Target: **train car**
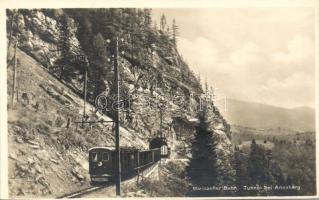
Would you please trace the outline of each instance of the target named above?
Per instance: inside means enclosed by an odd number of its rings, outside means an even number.
[[[89,149],[89,172],[91,179],[91,184],[99,183],[103,183],[113,181],[116,175],[116,153],[114,148],[106,147],[97,147]],[[141,171],[145,170],[153,164],[160,160],[161,156],[160,153],[160,149],[155,149],[139,151],[140,150],[129,148],[121,148],[121,175],[123,179],[131,177],[137,174],[138,169]]]
[[[163,144],[165,145],[162,145],[160,149],[161,149],[161,157],[164,158],[169,158],[170,156],[170,149],[167,144]]]
[[[91,179],[91,183],[100,182],[106,182],[110,181],[113,177],[114,172],[113,167],[113,163],[115,162],[114,157],[112,152],[115,151],[107,147],[97,147],[89,149],[89,172]]]
[[[120,154],[121,162],[121,175],[123,178],[127,178],[131,176],[134,176],[137,168],[139,166],[138,162],[138,158],[139,152],[137,149],[127,149],[121,148],[121,156]],[[113,174],[115,174],[116,170],[116,165],[114,161],[113,165]],[[116,152],[114,151],[113,150],[112,155],[115,161],[116,160]]]

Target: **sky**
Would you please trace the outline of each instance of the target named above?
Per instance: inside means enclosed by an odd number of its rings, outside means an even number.
[[[201,74],[201,80],[205,80],[216,89],[216,95],[218,99],[229,98],[247,101],[251,101],[290,108],[302,106],[314,107],[315,97],[315,80],[314,37],[315,31],[314,27],[315,15],[313,8],[291,8],[277,7],[259,8],[185,8],[153,9],[153,19],[159,24],[160,16],[164,13],[169,24],[174,17],[179,28],[178,48],[183,57],[193,71]]]

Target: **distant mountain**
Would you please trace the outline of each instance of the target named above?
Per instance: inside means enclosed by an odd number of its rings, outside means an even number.
[[[308,107],[298,107],[290,109],[286,108],[269,105],[260,103],[243,101],[231,99],[227,99],[226,106],[226,111],[224,104],[216,105],[219,107],[220,111],[229,123],[231,124],[249,127],[259,129],[272,129],[278,127],[298,131],[315,131],[315,109]]]

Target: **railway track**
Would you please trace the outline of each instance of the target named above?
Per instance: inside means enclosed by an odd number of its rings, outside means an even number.
[[[107,188],[115,184],[112,182],[111,182],[104,185],[98,186],[93,186],[74,192],[62,195],[62,196],[57,197],[57,199],[74,198],[78,198],[83,196],[84,195],[95,192],[102,189]],[[159,165],[155,164],[153,165],[147,169],[142,173],[142,176],[147,177],[151,175],[158,166]],[[136,181],[137,176],[135,176],[126,180],[123,180],[123,183],[128,183]]]
[[[109,185],[97,186],[92,186],[78,191],[67,194],[65,194],[61,196],[57,197],[57,199],[72,198],[77,198],[83,196],[83,195],[91,193],[97,191],[101,189],[106,188],[112,185],[113,184],[107,184]]]

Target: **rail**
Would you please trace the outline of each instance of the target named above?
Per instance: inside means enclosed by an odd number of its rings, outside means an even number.
[[[78,198],[84,195],[106,188],[114,185],[113,181],[105,185],[97,186],[93,186],[86,188],[70,193],[62,195],[56,198],[59,199],[74,198]],[[122,182],[125,183],[130,183],[134,181],[139,181],[139,176],[142,176],[142,181],[144,177],[145,178],[146,178],[152,174],[158,166],[158,162],[154,162],[144,165],[145,166],[152,164],[151,165],[151,166],[142,171],[135,176],[132,177]],[[140,168],[144,166],[139,167]]]
[[[112,186],[111,185],[111,184],[109,185],[97,186],[93,186],[70,193],[62,195],[62,196],[57,197],[57,199],[72,198],[76,198],[81,197],[81,196],[86,194],[91,193],[98,190]]]

